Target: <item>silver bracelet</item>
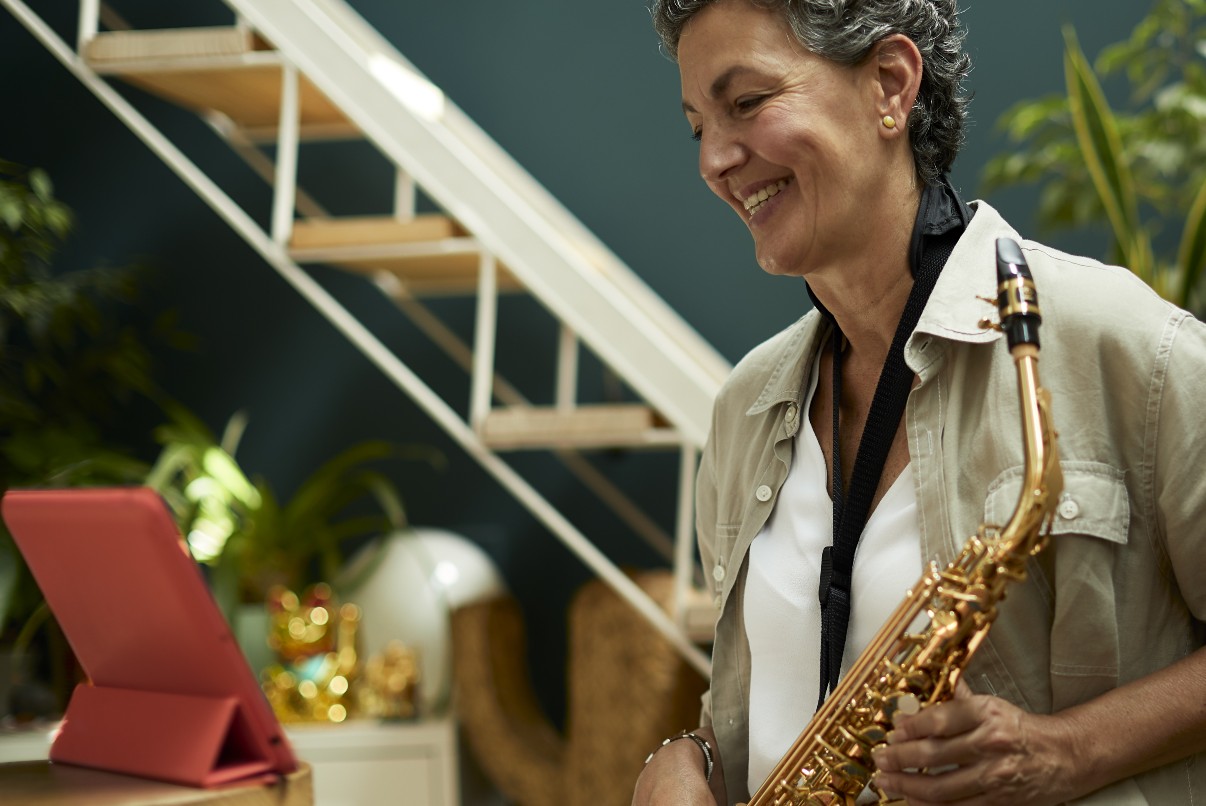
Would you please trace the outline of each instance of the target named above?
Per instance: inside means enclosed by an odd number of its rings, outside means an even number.
[[[682,739],[689,739],[696,743],[703,753],[705,762],[705,782],[709,784],[713,772],[714,764],[712,749],[708,741],[702,737],[690,732],[685,732],[665,739],[659,747],[649,754],[644,763],[648,764],[653,758],[658,749],[667,745],[674,741]]]

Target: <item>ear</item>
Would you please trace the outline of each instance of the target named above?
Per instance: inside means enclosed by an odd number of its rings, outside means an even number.
[[[873,48],[869,59],[875,70],[878,108],[877,113],[880,117],[891,116],[897,123],[895,129],[880,128],[883,134],[906,131],[907,120],[919,91],[923,68],[922,56],[914,42],[903,34],[895,34],[880,40]]]

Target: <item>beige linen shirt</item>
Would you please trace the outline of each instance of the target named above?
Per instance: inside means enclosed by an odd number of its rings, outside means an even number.
[[[1158,297],[1128,271],[1062,253],[1020,238],[992,208],[982,202],[947,263],[904,353],[917,378],[904,414],[915,487],[923,564],[948,562],[982,523],[1003,524],[1017,503],[1023,459],[1016,375],[1001,334],[977,326],[994,308],[976,298],[996,296],[995,238],[1019,239],[1035,280],[1043,314],[1040,368],[1042,384],[1051,390],[1065,485],[1049,549],[1030,562],[1028,580],[1011,588],[995,626],[970,667],[966,679],[973,690],[999,696],[1031,712],[1054,713],[1167,666],[1206,644],[1206,480],[1201,453],[1206,444],[1206,326]],[[710,692],[704,696],[703,723],[714,726],[732,803],[746,798],[750,658],[742,611],[748,549],[772,511],[790,465],[795,432],[809,421],[801,406],[802,384],[827,328],[815,310],[744,357],[719,393],[698,479],[697,524],[701,556],[718,612]],[[1188,804],[1206,796],[1206,758],[1195,756],[1126,780],[1077,802],[1087,804]]]

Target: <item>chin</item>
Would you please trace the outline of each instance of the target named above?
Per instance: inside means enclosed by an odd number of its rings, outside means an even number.
[[[758,263],[765,273],[775,276],[803,276],[805,273],[796,262],[786,261],[773,255],[762,255],[760,254],[755,256]]]

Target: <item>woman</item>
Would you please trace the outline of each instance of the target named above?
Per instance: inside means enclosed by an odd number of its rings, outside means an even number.
[[[981,522],[1002,522],[1016,504],[1021,463],[1015,373],[999,334],[976,325],[991,309],[975,298],[995,296],[994,243],[999,236],[1021,240],[987,203],[964,204],[945,179],[960,142],[966,102],[958,93],[968,66],[953,0],[655,0],[654,24],[681,72],[683,110],[699,145],[704,182],[747,224],[764,271],[803,278],[817,309],[740,361],[718,398],[699,477],[697,518],[702,559],[718,606],[712,680],[699,730],[654,750],[637,784],[634,804],[706,804],[739,802],[758,786],[813,714],[818,700],[867,642],[931,558],[945,564]],[[1206,327],[1154,295],[1128,272],[1022,241],[1043,302],[1043,381],[1052,392],[1066,486],[1050,547],[1011,593],[956,698],[904,720],[875,756],[878,786],[912,804],[957,804],[1186,803],[1205,790],[1206,712],[1206,542],[1198,530],[1206,513],[1206,482],[1197,467],[1206,430],[1196,406],[1206,393]],[[843,541],[861,536],[851,568],[843,570],[833,524]]]

